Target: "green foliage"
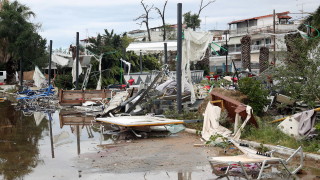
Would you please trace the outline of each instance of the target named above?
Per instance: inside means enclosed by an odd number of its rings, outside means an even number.
[[[59,88],[60,89],[71,89],[73,88],[72,79],[72,75],[70,74],[60,74],[62,75],[57,75],[54,82],[55,82],[55,86]]]
[[[188,28],[192,28],[193,30],[197,30],[195,29],[200,27],[201,19],[200,20],[199,15],[195,14],[191,14],[191,10],[190,12],[188,12],[184,14],[183,13],[184,20],[184,24],[186,24]]]
[[[310,40],[306,41],[301,38],[296,38],[290,43],[295,47],[292,51],[294,52],[288,52],[287,57],[290,61],[285,61],[285,65],[277,67],[274,71],[273,78],[275,80],[278,82],[274,88],[281,91],[281,93],[290,97],[297,101],[302,101],[309,105],[310,109],[316,106],[315,102],[320,100],[320,64],[320,49],[316,48],[315,44],[319,44],[320,42],[319,40]],[[311,54],[313,56],[307,56]]]
[[[259,142],[263,144],[266,144],[279,145],[295,149],[299,147],[300,146],[302,146],[304,151],[311,152],[317,152],[320,148],[320,143],[318,139],[308,140],[309,141],[303,140],[297,141],[297,140],[290,136],[280,131],[277,127],[278,124],[271,124],[267,123],[274,119],[269,117],[265,117],[261,120],[258,120],[259,128],[256,128],[252,126],[247,126],[245,127],[241,137],[243,139]]]
[[[123,79],[122,75],[128,71],[124,72],[124,66],[120,60],[121,58],[131,63],[131,72],[140,72],[140,61],[138,56],[132,52],[126,52],[125,56],[124,53],[123,55],[124,50],[132,41],[126,34],[118,35],[113,32],[113,29],[110,33],[106,28],[104,35],[99,34],[94,38],[90,38],[89,41],[92,44],[88,47],[88,50],[97,55],[103,55],[102,62],[102,87],[105,87],[111,84],[118,84]],[[151,55],[144,55],[142,58],[143,66],[144,70],[156,70],[160,68],[160,65],[156,57]],[[88,88],[95,88],[98,77],[90,77],[90,80],[88,84]],[[92,70],[93,72],[99,70],[99,64],[95,59],[90,63],[93,65]]]
[[[269,102],[267,98],[268,94],[268,90],[262,85],[261,81],[257,80],[253,78],[250,78],[246,77],[248,78],[243,78],[239,80],[239,91],[246,95],[248,98],[248,102],[245,102],[253,108],[254,113],[261,114],[263,111],[264,106]]]
[[[21,4],[17,1],[10,2],[8,1],[3,1],[2,7],[0,11],[0,60],[4,63],[6,63],[7,76],[7,80],[9,83],[14,81],[14,74],[18,67],[18,63],[20,59],[23,59],[24,64],[23,67],[26,70],[30,70],[34,68],[34,65],[38,65],[39,67],[43,67],[45,65],[44,61],[47,61],[46,44],[46,40],[41,37],[37,32],[39,25],[31,23],[29,19],[36,15],[26,6]]]

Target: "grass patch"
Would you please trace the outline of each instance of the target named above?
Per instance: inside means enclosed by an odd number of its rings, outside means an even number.
[[[278,124],[271,124],[267,123],[270,122],[271,118],[267,117],[266,117],[262,119],[264,120],[258,119],[259,128],[256,128],[252,126],[246,126],[242,134],[241,138],[247,140],[259,142],[265,144],[279,145],[295,149],[299,147],[300,146],[302,146],[304,151],[309,152],[317,153],[318,150],[320,150],[320,141],[319,139],[307,140],[297,140],[290,136],[280,131],[277,127]]]

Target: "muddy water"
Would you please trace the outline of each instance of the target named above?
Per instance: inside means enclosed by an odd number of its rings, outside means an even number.
[[[82,166],[78,166],[79,159],[86,160],[86,156],[81,156],[84,154],[100,153],[99,144],[112,144],[118,137],[101,135],[99,131],[99,125],[79,124],[71,124],[60,120],[58,111],[51,113],[28,113],[20,111],[15,111],[8,101],[4,103],[0,103],[0,179],[10,180],[17,179],[35,180],[52,179],[64,180],[77,179],[158,179],[176,179],[180,180],[201,179],[214,179],[218,178],[211,173],[211,169],[209,165],[197,167],[194,171],[165,171],[157,170],[145,172],[115,173],[105,172],[98,168],[91,167],[86,169]],[[296,177],[299,179],[312,178],[316,175],[320,175],[319,171],[307,170],[308,175]]]

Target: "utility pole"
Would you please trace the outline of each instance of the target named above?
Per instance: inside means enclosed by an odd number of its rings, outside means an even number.
[[[142,74],[143,73],[142,62],[142,50],[140,50],[140,59],[139,57],[140,61],[140,73]]]
[[[79,88],[78,89],[79,85],[79,47],[80,49],[79,44],[79,32],[77,32],[76,35],[76,85],[75,89],[78,90]]]
[[[167,49],[167,43],[164,43],[164,64],[167,64],[168,62]]]
[[[228,73],[228,56],[227,58],[228,54],[228,51],[226,51],[226,76]],[[228,31],[225,31],[226,41],[226,50],[228,50],[228,43],[227,41],[228,37],[227,39]]]
[[[49,57],[49,64],[48,79],[48,89],[50,87],[51,83],[51,68],[52,54],[52,40],[50,40],[50,44]]]
[[[181,79],[182,74],[181,70],[182,62],[182,3],[178,3],[177,6],[177,45],[177,53],[176,72],[177,90],[177,109],[179,114],[183,113],[182,112],[182,90]]]
[[[276,30],[276,14],[274,9],[273,11],[273,35],[274,33],[273,38],[274,43],[273,50],[273,61],[275,67],[276,64],[276,34],[275,36]]]

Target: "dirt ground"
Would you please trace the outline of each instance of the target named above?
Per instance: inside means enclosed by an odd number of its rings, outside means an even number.
[[[224,150],[216,147],[194,147],[194,144],[202,144],[200,137],[195,135],[183,132],[173,136],[161,138],[140,139],[121,142],[114,147],[104,148],[96,153],[90,153],[82,154],[77,163],[80,166],[84,169],[89,169],[91,168],[103,170],[105,172],[121,173],[138,172],[155,171],[159,170],[164,171],[193,171],[202,166],[208,166],[207,156],[215,156]]]

